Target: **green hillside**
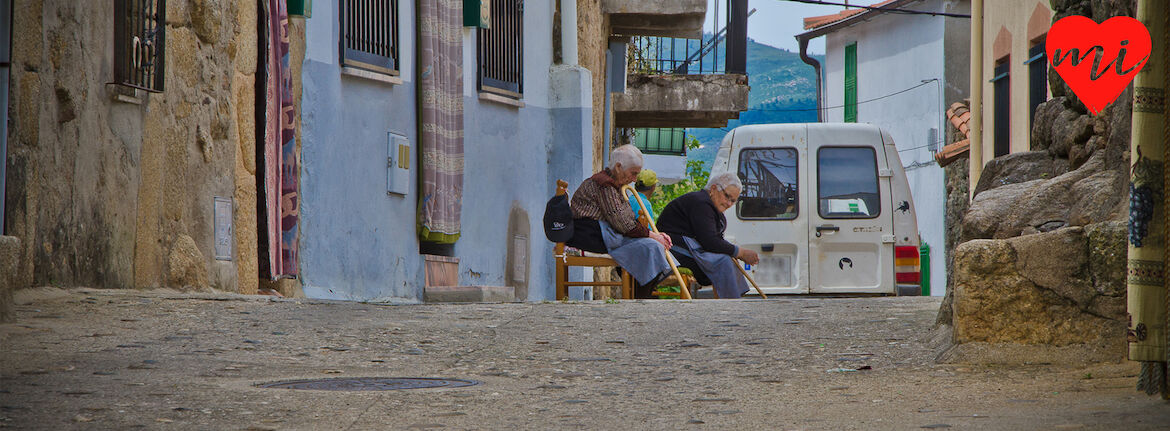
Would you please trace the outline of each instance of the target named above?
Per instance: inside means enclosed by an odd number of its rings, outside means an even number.
[[[699,139],[702,148],[688,151],[688,160],[702,160],[708,164],[713,161],[719,145],[726,132],[739,125],[773,123],[815,122],[816,79],[813,67],[803,62],[797,53],[758,43],[749,39],[747,54],[747,70],[751,89],[749,95],[749,110],[741,113],[739,119],[730,121],[726,128],[688,129],[688,133]],[[823,63],[823,54],[813,57]]]

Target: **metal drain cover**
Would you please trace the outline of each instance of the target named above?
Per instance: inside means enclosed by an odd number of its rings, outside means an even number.
[[[257,387],[265,388],[337,391],[383,391],[409,389],[451,387],[460,387],[477,385],[481,382],[472,380],[431,378],[387,378],[367,377],[365,378],[338,378],[299,380],[295,380],[256,384]]]

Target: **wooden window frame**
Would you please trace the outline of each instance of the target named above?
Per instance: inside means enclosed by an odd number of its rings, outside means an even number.
[[[1029,51],[1029,57],[1023,64],[1028,66],[1029,72],[1029,124],[1033,124],[1036,112],[1039,105],[1048,100],[1048,87],[1047,78],[1048,64],[1046,52],[1045,36],[1043,35],[1033,41],[1033,45]]]
[[[355,68],[393,76],[399,76],[400,57],[398,0],[338,0],[339,44],[340,61],[342,66]]]
[[[165,90],[165,58],[166,0],[114,0],[114,83],[150,92],[157,93]]]
[[[523,80],[524,0],[491,0],[491,17],[490,28],[477,30],[477,85],[479,91],[492,93],[520,100],[523,94]]]
[[[994,157],[999,157],[1011,153],[1010,139],[1011,135],[1010,123],[1011,107],[1010,66],[1010,56],[998,60],[994,67],[994,75],[990,81],[993,85],[993,143]]]

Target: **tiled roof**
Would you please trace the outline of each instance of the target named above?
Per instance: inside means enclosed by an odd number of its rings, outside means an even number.
[[[811,30],[844,20],[861,13],[871,11],[868,9],[859,8],[857,9],[847,9],[835,14],[804,18],[804,30]],[[881,2],[870,5],[870,7],[883,7],[897,0],[886,0]]]
[[[940,167],[944,167],[951,163],[964,154],[968,152],[970,146],[969,133],[969,123],[971,116],[970,110],[965,102],[954,102],[947,111],[947,117],[951,124],[964,135],[966,139],[947,145],[940,151],[935,154],[935,158]]]

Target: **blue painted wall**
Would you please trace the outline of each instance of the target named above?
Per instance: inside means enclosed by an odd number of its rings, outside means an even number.
[[[401,84],[389,84],[342,74],[337,53],[336,3],[320,3],[307,23],[302,105],[301,241],[301,272],[304,291],[309,297],[384,302],[421,302],[425,276],[415,228],[417,205],[417,163],[412,163],[412,185],[406,198],[386,194],[387,131],[407,136],[417,154],[416,88],[413,77],[415,46],[413,2],[400,2]],[[556,178],[566,179],[574,189],[584,176],[583,148],[592,142],[589,106],[550,108],[550,92],[565,91],[582,92],[581,87],[550,90],[552,3],[534,2],[525,6],[525,91],[523,108],[480,99],[475,84],[475,31],[464,29],[465,144],[462,234],[453,251],[460,260],[460,285],[507,285],[508,219],[514,205],[527,212],[529,227],[528,300],[553,299],[552,245],[544,238],[541,222],[545,202],[553,194]],[[587,94],[555,98],[590,101]]]

